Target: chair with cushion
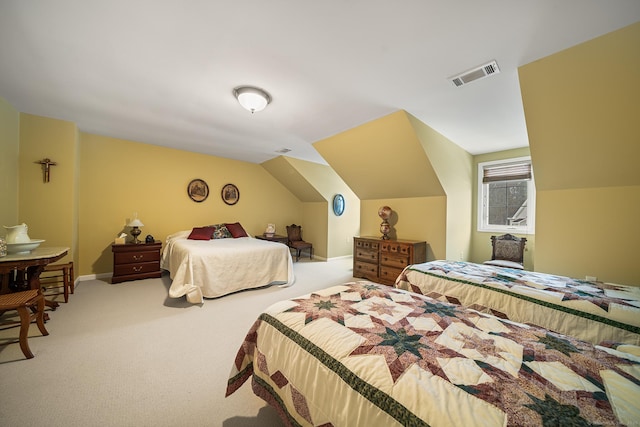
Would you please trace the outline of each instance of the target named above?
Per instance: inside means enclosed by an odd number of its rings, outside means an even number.
[[[30,290],[10,293],[0,295],[0,314],[10,310],[16,310],[20,318],[20,326],[19,341],[21,349],[26,358],[33,358],[34,356],[30,349],[27,341],[29,333],[30,323],[35,320],[41,333],[45,336],[49,334],[44,325],[44,313],[45,301],[44,296],[39,289]],[[6,324],[14,325],[19,322],[11,322]]]
[[[286,226],[287,230],[288,244],[289,247],[296,250],[296,261],[298,261],[303,250],[308,250],[310,259],[312,259],[313,246],[312,243],[307,242],[302,239],[302,233],[301,226],[294,224]]]
[[[46,296],[64,294],[64,300],[67,304],[69,296],[69,293],[73,294],[75,289],[75,283],[73,262],[70,262],[62,264],[47,264],[40,276],[40,281],[43,291],[48,291],[52,289],[58,289],[62,288],[62,292],[52,293],[47,293]]]
[[[510,234],[505,234],[500,236],[491,236],[492,248],[492,257],[490,261],[485,261],[484,264],[517,269],[524,269],[523,265],[524,251],[527,238],[519,238]]]

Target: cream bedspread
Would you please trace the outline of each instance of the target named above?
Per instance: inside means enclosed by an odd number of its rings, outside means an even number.
[[[167,239],[161,259],[161,268],[169,271],[172,282],[169,292],[170,297],[175,298],[186,296],[187,301],[194,304],[202,303],[204,297],[210,298],[223,296],[236,291],[261,287],[271,284],[292,285],[295,280],[291,255],[288,247],[282,244],[248,237],[207,240],[188,240],[189,230],[170,235]]]

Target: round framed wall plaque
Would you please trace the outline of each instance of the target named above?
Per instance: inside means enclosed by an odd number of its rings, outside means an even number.
[[[221,196],[223,201],[228,205],[235,205],[239,200],[240,194],[238,188],[233,184],[226,184],[221,191]]]
[[[193,179],[189,184],[187,188],[187,192],[189,196],[193,201],[198,202],[202,202],[206,200],[209,194],[209,188],[207,184],[204,180],[200,179]]]

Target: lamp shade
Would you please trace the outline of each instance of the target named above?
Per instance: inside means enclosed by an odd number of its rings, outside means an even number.
[[[255,87],[243,86],[234,89],[234,94],[241,106],[252,113],[263,110],[271,101],[271,98],[269,94],[261,89]]]
[[[130,227],[140,227],[144,226],[144,225],[137,217],[127,224]]]

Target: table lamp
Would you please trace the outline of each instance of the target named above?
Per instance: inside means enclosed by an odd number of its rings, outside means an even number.
[[[138,240],[138,236],[142,233],[139,227],[141,227],[145,225],[137,218],[137,214],[136,213],[133,220],[127,224],[128,226],[132,228],[131,232],[130,232],[134,239],[133,243],[136,244],[142,243]]]

